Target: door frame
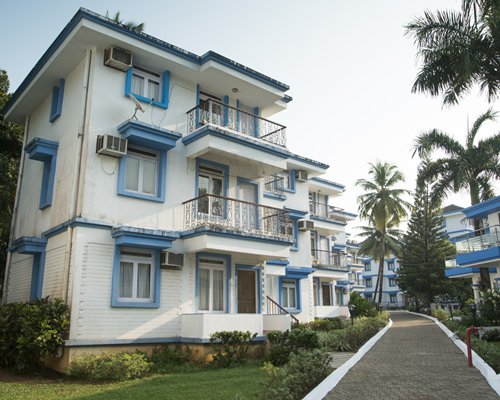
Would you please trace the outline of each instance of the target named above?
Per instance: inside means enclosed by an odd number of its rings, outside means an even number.
[[[235,312],[238,313],[238,295],[239,297],[238,288],[238,274],[239,270],[248,270],[256,272],[256,291],[257,289],[256,298],[257,303],[256,306],[256,314],[262,314],[262,298],[261,267],[241,264],[235,264]]]

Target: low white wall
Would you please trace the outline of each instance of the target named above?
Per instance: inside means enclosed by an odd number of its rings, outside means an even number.
[[[315,318],[330,318],[339,317],[340,315],[340,307],[338,306],[316,306],[314,307],[315,311],[314,313]]]
[[[263,315],[259,314],[206,314],[201,313],[197,314],[183,314],[181,321],[181,337],[186,338],[199,338],[208,339],[213,332],[224,331],[232,331],[236,330],[243,331],[250,331],[252,334],[256,332],[258,336],[263,336]]]
[[[286,314],[284,315],[263,315],[263,330],[267,332],[268,331],[285,331],[291,329],[291,320],[290,315]]]

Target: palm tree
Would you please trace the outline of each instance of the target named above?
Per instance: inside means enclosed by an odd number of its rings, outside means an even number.
[[[474,142],[477,134],[484,121],[494,121],[497,113],[489,109],[486,113],[482,114],[473,124],[471,129],[467,133],[465,147],[456,140],[447,134],[436,129],[422,133],[418,136],[415,142],[413,156],[416,152],[423,159],[430,156],[436,149],[445,153],[444,157],[431,161],[427,161],[421,170],[422,178],[435,183],[432,190],[432,201],[439,203],[450,192],[456,193],[462,190],[467,190],[470,195],[470,200],[472,205],[488,199],[494,196],[492,180],[500,178],[499,154],[500,150],[500,133],[479,141],[476,146]]]
[[[486,91],[488,98],[490,102],[496,99],[500,93],[500,0],[462,0],[462,12],[438,11],[434,14],[429,11],[424,11],[424,16],[413,20],[406,27],[406,35],[414,37],[418,50],[417,54],[421,59],[423,64],[412,87],[412,92],[427,92],[434,96],[443,95],[443,104],[451,105],[457,103],[460,97],[470,91],[474,84],[479,84],[481,91]]]
[[[133,31],[138,33],[142,33],[144,29],[145,25],[143,22],[142,22],[138,24],[132,21],[125,21],[121,18],[120,11],[117,11],[114,16],[114,17],[110,18],[109,11],[106,12],[106,17],[119,24],[123,25],[129,29]]]
[[[408,215],[409,203],[401,198],[409,191],[394,187],[404,181],[404,175],[398,171],[396,166],[385,162],[377,162],[374,164],[370,163],[369,173],[374,180],[358,179],[355,184],[366,192],[358,197],[358,209],[360,217],[369,221],[370,227],[363,227],[365,239],[360,245],[379,262],[377,285],[373,301],[375,302],[378,289],[378,304],[380,304],[382,295],[382,282],[385,256],[392,250],[397,255],[397,246],[395,245],[398,234],[395,229],[403,219]]]

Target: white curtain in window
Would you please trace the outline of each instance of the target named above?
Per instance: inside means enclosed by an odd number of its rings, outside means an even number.
[[[209,284],[210,270],[206,269],[201,269],[200,267],[198,275],[198,306],[199,310],[209,310]]]
[[[140,160],[134,157],[128,156],[126,163],[126,179],[125,186],[127,190],[139,191],[139,176]]]
[[[144,96],[144,78],[136,75],[134,73],[132,80],[132,85],[131,89],[132,93]]]
[[[120,265],[119,293],[118,296],[122,298],[131,298],[133,290],[132,288],[133,284],[133,263],[129,262],[121,262]]]
[[[142,192],[150,194],[155,194],[156,167],[156,161],[144,160],[143,163],[143,173]]]
[[[213,270],[213,311],[223,311],[223,271],[219,270]]]
[[[159,82],[151,81],[153,80],[148,80],[148,90],[149,98],[153,99],[156,101],[160,101],[161,99],[160,100]]]
[[[295,295],[295,287],[290,287],[289,290],[289,307],[292,308],[296,308]]]
[[[144,299],[149,299],[150,297],[151,289],[150,285],[151,281],[151,264],[138,263],[137,290],[137,298]]]

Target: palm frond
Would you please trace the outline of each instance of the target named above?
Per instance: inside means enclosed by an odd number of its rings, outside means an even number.
[[[434,128],[433,130],[426,132],[420,134],[415,141],[413,156],[416,152],[422,158],[429,155],[436,150],[441,150],[451,156],[462,156],[465,152],[465,150],[461,144],[447,134]]]

